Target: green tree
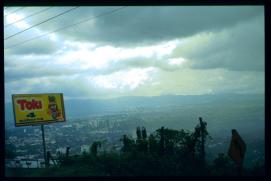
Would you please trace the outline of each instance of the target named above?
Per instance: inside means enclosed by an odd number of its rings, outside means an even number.
[[[193,139],[190,146],[191,146],[192,151],[194,155],[194,156],[192,157],[196,158],[197,157],[200,161],[200,165],[203,166],[206,164],[205,161],[205,145],[207,136],[209,136],[209,134],[207,130],[207,123],[203,121],[201,117],[199,117],[199,124],[196,125],[193,135],[192,134]],[[196,153],[199,155],[195,155]]]
[[[101,145],[101,142],[99,141],[94,141],[91,146],[91,150],[90,150],[92,155],[97,156],[98,148],[99,147],[100,149]]]
[[[142,139],[142,135],[140,127],[137,127],[136,131],[137,139],[137,140],[141,140]]]
[[[162,155],[164,155],[165,149],[165,138],[164,127],[160,127],[162,128],[159,130],[157,130],[159,137],[160,137],[159,142],[159,147],[160,145],[159,150],[160,148],[159,153]]]
[[[213,175],[226,176],[233,175],[237,175],[237,171],[235,166],[234,164],[228,156],[223,153],[219,153],[217,157],[215,158],[213,162],[213,166],[211,168],[210,174]]]
[[[182,147],[185,143],[185,136],[187,136],[187,133],[183,130],[175,130],[162,127],[161,129],[156,130],[156,134],[155,136],[159,141],[160,146],[160,150],[164,150],[162,152],[169,154],[175,153],[176,152],[181,149],[181,145]]]
[[[155,154],[159,152],[159,144],[156,139],[154,135],[152,134],[150,134],[148,139],[149,151],[151,154]]]
[[[139,127],[138,127],[136,132],[137,134],[136,147],[136,151],[141,152],[145,152],[145,154],[148,150],[148,146],[147,135],[146,130],[143,126],[141,131]]]
[[[142,127],[142,136],[143,140],[147,139],[147,132],[145,127]]]
[[[123,135],[121,139],[119,140],[121,140],[123,144],[123,148],[122,146],[121,151],[125,153],[128,152],[132,151],[132,150],[134,146],[134,140],[127,137],[127,135]]]

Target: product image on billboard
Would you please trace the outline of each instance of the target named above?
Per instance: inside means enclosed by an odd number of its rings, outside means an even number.
[[[12,97],[13,105],[13,109],[15,121],[15,126],[19,126],[38,125],[51,123],[58,122],[63,122],[66,120],[65,117],[64,103],[63,98],[63,94],[61,93],[50,93],[46,94],[13,94]]]

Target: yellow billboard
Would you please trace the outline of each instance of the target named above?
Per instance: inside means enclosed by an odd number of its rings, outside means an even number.
[[[65,119],[65,114],[63,98],[63,94],[61,93],[50,93],[46,94],[13,94],[12,97],[13,105],[13,109],[15,121],[15,126],[19,126],[38,125],[51,123],[58,122],[63,122],[67,119]]]

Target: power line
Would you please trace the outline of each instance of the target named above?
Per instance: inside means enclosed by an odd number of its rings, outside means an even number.
[[[49,7],[44,9],[43,9],[30,15],[25,17],[26,18],[19,19],[19,20],[12,23],[6,25],[5,28],[11,25],[26,19],[33,16],[41,13],[48,10],[49,9],[53,7]]]
[[[13,14],[13,13],[25,8],[26,7],[20,7],[22,8],[18,8],[10,13],[6,14],[4,17],[11,15],[9,14]],[[7,8],[7,7],[6,6],[6,8]]]
[[[121,10],[122,9],[126,8],[126,6],[120,8],[104,13],[100,14],[96,16],[94,16],[85,20],[81,21],[77,23],[71,24],[55,30],[41,35],[35,37],[22,42],[14,45],[7,48],[4,49],[9,49],[26,43],[42,37],[52,33],[60,31],[64,29],[71,28],[69,27],[75,26],[82,23],[92,20],[96,18],[108,15]]]
[[[19,8],[8,14],[3,17],[5,17],[11,15],[9,14],[13,14],[13,13],[25,8],[26,7],[22,7],[20,8]]]
[[[63,12],[48,19],[32,26],[26,29],[16,33],[5,38],[3,39],[5,40],[10,39],[8,38],[14,37],[14,36],[24,32],[36,26],[40,25],[53,19],[58,17],[71,11],[77,8],[79,8],[79,6],[77,7],[75,7],[66,11]]]

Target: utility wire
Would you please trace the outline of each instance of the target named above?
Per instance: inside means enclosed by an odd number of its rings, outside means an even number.
[[[16,33],[5,38],[3,39],[5,40],[10,39],[8,38],[14,37],[14,36],[24,32],[32,28],[42,24],[51,20],[58,17],[71,11],[77,8],[79,8],[79,6],[75,7],[66,11],[63,12],[48,19],[32,26],[26,29]]]
[[[3,17],[5,17],[11,15],[9,14],[13,14],[13,13],[25,8],[26,7],[22,7],[20,8],[19,8],[8,14]]]
[[[41,13],[48,10],[49,9],[53,7],[49,7],[44,9],[43,9],[30,15],[25,17],[25,18],[20,19],[12,23],[8,24],[5,26],[4,25],[5,28],[11,25],[26,19],[33,16]]]
[[[47,33],[37,36],[22,42],[14,45],[7,48],[4,49],[9,49],[26,43],[36,39],[47,35],[52,33],[60,31],[64,29],[71,28],[69,27],[75,26],[82,23],[92,20],[96,18],[108,15],[121,10],[122,9],[126,8],[126,6],[123,7],[109,11],[105,13],[100,14],[96,16],[91,17],[85,20],[72,24],[68,25],[63,27]]]

